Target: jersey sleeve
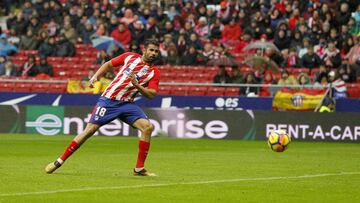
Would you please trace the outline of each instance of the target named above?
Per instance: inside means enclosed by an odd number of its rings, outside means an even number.
[[[154,70],[154,74],[153,78],[149,81],[148,86],[148,88],[153,89],[155,89],[157,92],[158,90],[160,78],[160,72],[159,70],[155,68]]]

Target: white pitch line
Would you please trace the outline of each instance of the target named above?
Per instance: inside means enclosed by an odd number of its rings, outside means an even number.
[[[97,187],[77,188],[73,189],[57,190],[48,191],[30,192],[16,193],[0,194],[0,197],[25,196],[28,195],[41,195],[72,192],[87,191],[110,190],[131,189],[135,188],[158,187],[170,186],[185,185],[200,185],[204,184],[225,183],[237,182],[254,181],[258,181],[279,180],[304,179],[322,177],[336,176],[355,175],[360,175],[360,172],[341,172],[339,173],[332,173],[316,174],[296,176],[271,177],[247,178],[236,179],[218,180],[202,181],[188,182],[170,183],[148,184],[144,185],[122,186]]]

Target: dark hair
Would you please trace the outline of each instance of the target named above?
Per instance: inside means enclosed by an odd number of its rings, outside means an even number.
[[[159,43],[158,40],[154,39],[147,39],[146,41],[145,39],[144,46],[146,48],[151,44],[159,47]]]

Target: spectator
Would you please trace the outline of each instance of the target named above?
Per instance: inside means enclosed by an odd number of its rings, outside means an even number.
[[[79,35],[80,39],[80,43],[81,42],[85,44],[89,44],[93,43],[91,42],[92,36],[93,38],[95,34],[95,30],[93,28],[92,24],[88,22],[85,25],[85,29],[81,31]]]
[[[190,41],[188,42],[190,46],[191,45],[194,46],[197,50],[201,50],[203,47],[202,43],[198,38],[197,34],[195,33],[191,33],[190,37]]]
[[[93,76],[95,73],[94,69],[89,69],[88,74],[88,75],[83,77],[82,80],[83,81],[90,81],[90,80]]]
[[[25,20],[29,20],[34,10],[32,6],[32,5],[31,1],[27,0],[26,2],[25,0],[24,7],[22,10],[22,14]]]
[[[15,29],[11,28],[13,29],[10,29],[10,32],[8,38],[8,42],[11,44],[16,45],[14,46],[18,47],[20,40],[20,38],[18,37],[16,32]]]
[[[164,37],[164,41],[161,43],[160,44],[159,48],[161,55],[161,56],[166,57],[168,56],[168,51],[170,48],[175,49],[176,47],[175,43],[172,40],[173,38],[171,34],[166,34]]]
[[[289,49],[291,41],[291,40],[287,35],[286,37],[286,32],[283,30],[279,30],[275,36],[274,43],[276,45],[279,50]]]
[[[47,41],[42,42],[39,47],[39,55],[45,57],[52,56],[56,56],[57,52],[56,47],[56,42],[54,37],[50,37]]]
[[[301,49],[302,45],[302,41],[300,32],[296,31],[293,34],[290,45],[290,47],[295,48],[298,52]]]
[[[74,44],[71,43],[65,36],[65,34],[61,34],[58,39],[58,41],[56,45],[56,56],[63,57],[71,57],[75,56],[75,48]]]
[[[334,99],[330,98],[331,97],[326,96],[323,100],[318,112],[322,113],[327,112],[325,113],[330,113],[335,111],[335,103]]]
[[[118,28],[114,30],[111,34],[111,38],[112,36],[116,41],[120,43],[125,47],[129,47],[131,40],[131,33],[129,29],[128,29],[124,23],[120,23],[118,26]]]
[[[353,37],[350,37],[346,39],[345,40],[343,44],[342,49],[340,52],[346,54],[348,54],[351,49],[355,44],[354,43]]]
[[[9,43],[7,39],[7,37],[5,33],[2,33],[0,36],[0,55],[8,56],[13,55],[18,52],[18,50],[14,45]]]
[[[200,39],[204,40],[209,38],[210,30],[210,28],[207,22],[207,21],[206,17],[200,17],[198,24],[196,25],[194,31],[196,32]]]
[[[65,36],[71,43],[76,44],[77,40],[77,34],[75,30],[72,26],[70,22],[71,21],[65,21],[64,24],[63,29],[61,29],[60,34],[64,34]]]
[[[40,56],[40,63],[37,67],[37,76],[36,74],[37,78],[40,74],[44,74],[51,77],[53,76],[53,67],[47,63],[47,58],[43,56]]]
[[[245,51],[243,50],[246,46],[250,44],[251,40],[251,36],[250,33],[244,32],[240,39],[240,40],[236,46],[235,47],[233,51],[233,53],[244,53]]]
[[[177,53],[178,51],[179,56],[182,56],[186,50],[187,46],[185,36],[184,34],[180,34],[177,40],[177,45],[176,43],[177,49]]]
[[[296,80],[292,74],[291,76],[287,70],[283,70],[281,74],[281,77],[279,81],[278,82],[279,85],[285,85],[283,86],[290,85],[297,85],[297,84]]]
[[[231,19],[228,25],[225,25],[223,30],[222,31],[222,40],[223,42],[233,46],[234,45],[238,42],[241,36],[241,32],[242,32],[240,27],[238,23],[237,24],[234,18],[232,19]]]
[[[314,51],[316,54],[317,55],[321,58],[320,59],[324,57],[326,46],[327,45],[326,42],[326,38],[324,36],[320,36],[318,44],[314,46]]]
[[[198,63],[198,54],[196,49],[195,46],[190,46],[181,58],[181,63],[184,65],[197,65]]]
[[[309,76],[307,75],[309,74],[304,73],[300,73],[297,78],[297,83],[302,86],[307,85],[311,85],[311,81]]]
[[[351,65],[348,62],[348,60],[344,60],[342,65],[340,67],[338,71],[339,75],[340,78],[346,83],[353,83],[357,80],[355,71],[353,70]]]
[[[38,48],[39,41],[38,40],[34,35],[31,29],[28,29],[26,33],[26,35],[22,35],[20,38],[19,49],[24,50],[34,50]]]
[[[220,66],[217,74],[214,76],[213,81],[215,83],[222,83],[220,84],[229,83],[230,81],[230,77],[225,68],[225,66]]]
[[[38,10],[39,17],[41,22],[44,24],[49,22],[51,18],[51,12],[49,2],[45,1],[42,6],[41,9]]]
[[[159,30],[156,23],[156,19],[153,17],[149,17],[147,21],[145,34],[145,39],[153,38],[157,38],[159,34]]]
[[[110,20],[108,24],[108,28],[107,32],[110,33],[111,33],[118,28],[119,22],[116,16],[112,15],[110,18]]]
[[[124,13],[124,18],[123,16],[120,20],[120,22],[126,24],[124,25],[129,25],[129,24],[134,22],[135,20],[134,15],[131,9],[126,9]]]
[[[331,83],[332,89],[332,94],[335,99],[344,98],[348,97],[347,96],[347,89],[345,85],[345,83],[339,76],[335,71],[330,71],[328,75],[329,83]]]
[[[54,19],[51,19],[49,23],[48,22],[47,27],[48,35],[51,36],[56,36],[58,33],[59,26],[55,21]]]
[[[178,12],[176,9],[175,5],[171,5],[169,9],[170,10],[166,12],[168,13],[166,13],[170,21],[173,21],[174,17],[180,14]]]
[[[351,16],[351,12],[349,11],[349,7],[348,3],[344,2],[340,4],[340,12],[337,12],[335,19],[336,19],[336,26],[346,25],[349,20]]]
[[[105,52],[107,51],[101,50],[98,54],[96,60],[96,64],[102,64],[110,60],[110,56]]]
[[[314,85],[315,88],[327,88],[329,84],[328,81],[328,75],[326,73],[322,73],[318,75],[318,81],[315,82]]]
[[[144,26],[140,20],[138,20],[133,23],[129,24],[129,28],[131,32],[131,39],[132,41],[136,41],[137,44],[139,44],[144,41],[145,37],[145,33]]]
[[[35,36],[36,35],[37,35],[39,30],[41,29],[41,25],[37,17],[33,16],[32,18],[31,16],[29,27],[28,25],[27,29],[31,29]]]
[[[3,77],[8,77],[17,76],[17,68],[11,61],[7,61],[3,67],[2,69],[0,65],[0,76]]]
[[[314,48],[310,46],[309,48],[308,46],[308,51],[301,59],[301,66],[307,68],[311,69],[320,67],[321,61],[321,60],[319,56],[314,53]]]
[[[5,55],[1,55],[0,53],[0,70],[4,70],[5,69],[5,65],[7,61],[7,57]]]
[[[106,24],[101,21],[99,21],[99,23],[97,27],[96,28],[96,35],[95,33],[94,37],[95,35],[99,37],[108,35],[107,31]]]
[[[129,51],[132,52],[137,53],[141,55],[142,53],[142,52],[139,46],[138,47],[138,43],[133,41],[130,46]]]
[[[255,86],[242,86],[240,89],[240,94],[243,95],[250,97],[257,96],[259,91],[259,88]],[[257,83],[255,77],[254,73],[251,72],[246,75],[244,83],[246,84],[253,85]]]
[[[304,54],[305,55],[307,53],[308,49],[308,47],[312,46],[311,45],[310,38],[305,37],[303,40],[302,48],[298,51],[298,54],[299,58],[302,58]]]
[[[231,75],[229,81],[230,83],[237,84],[242,83],[244,82],[244,78],[242,73],[239,70],[237,65],[234,65],[230,67],[232,68]]]
[[[270,24],[273,29],[277,27],[278,23],[283,20],[282,14],[281,14],[279,10],[275,8],[271,13],[270,17],[271,21],[270,19]]]
[[[338,68],[341,64],[341,57],[340,52],[336,47],[335,43],[333,42],[329,42],[328,45],[327,49],[325,50],[324,57],[322,59],[324,63],[332,68]]]
[[[12,18],[10,17],[8,21],[7,20],[7,25],[8,29],[14,29],[16,33],[23,33],[25,32],[28,25],[28,23],[26,19],[24,18],[22,13],[20,11],[17,15]]]
[[[289,55],[286,60],[287,62],[286,67],[291,67],[295,68],[300,67],[300,59],[298,57],[297,52],[295,48],[290,48],[289,53],[290,51]]]
[[[221,39],[222,37],[222,35],[224,27],[220,20],[218,19],[216,19],[212,25],[210,27],[210,35],[211,39]],[[237,39],[237,40],[241,38],[240,37],[238,38]]]
[[[161,36],[166,36],[164,35],[168,34],[172,35],[173,39],[177,39],[179,34],[177,30],[175,30],[172,22],[170,21],[166,21],[165,23],[165,27],[162,29],[160,33],[161,33]]]
[[[265,71],[262,83],[263,84],[260,91],[259,96],[270,96],[272,95],[270,89],[271,91],[271,88],[265,85],[271,85],[276,84],[276,80],[275,82],[272,72],[270,70],[266,70],[268,71]]]
[[[215,51],[212,44],[210,43],[206,43],[203,50],[201,54],[202,59],[204,62],[206,64],[211,61],[219,59],[220,56],[219,53],[215,52]]]
[[[346,58],[349,60],[349,64],[355,64],[357,59],[359,58],[360,54],[360,42],[358,39],[358,43],[355,44],[350,50],[345,57]]]
[[[117,45],[114,44],[114,46],[113,44],[110,50],[108,49],[107,51],[109,54],[111,58],[117,57],[118,56],[125,52],[125,50],[121,47]]]
[[[30,76],[36,76],[38,72],[38,69],[36,63],[35,56],[31,54],[27,56],[27,61],[23,64],[22,65],[19,70],[18,75],[19,76],[25,77]]]
[[[171,47],[173,48],[169,48],[167,52],[167,56],[166,59],[165,64],[175,65],[179,65],[180,63],[180,59],[178,55],[177,51],[175,47]]]
[[[265,57],[269,58],[270,59],[275,62],[278,66],[283,66],[284,62],[284,58],[279,54],[274,51],[271,47],[267,47],[265,50]]]
[[[360,29],[359,28],[358,23],[356,23],[354,18],[352,18],[354,17],[350,18],[348,23],[347,26],[348,24],[349,33],[351,36],[355,36],[359,33]]]

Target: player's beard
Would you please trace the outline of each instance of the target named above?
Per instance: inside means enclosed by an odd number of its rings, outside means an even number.
[[[155,57],[153,57],[145,55],[145,62],[150,63],[150,64],[154,62],[153,61],[157,58]]]

